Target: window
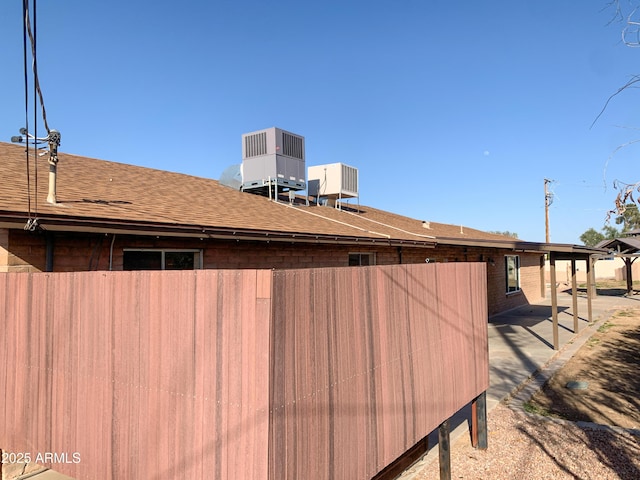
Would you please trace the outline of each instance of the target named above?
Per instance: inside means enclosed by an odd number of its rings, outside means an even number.
[[[506,293],[508,293],[520,291],[520,272],[519,274],[520,267],[519,256],[506,256],[505,259]]]
[[[198,269],[202,268],[202,251],[195,249],[191,250],[151,249],[124,249],[123,254],[123,270],[185,270]]]
[[[349,253],[349,266],[366,266],[375,265],[375,253]]]

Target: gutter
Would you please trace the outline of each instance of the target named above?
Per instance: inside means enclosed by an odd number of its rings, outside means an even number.
[[[45,230],[50,231],[89,233],[100,233],[124,235],[133,235],[222,239],[226,240],[294,242],[301,243],[359,245],[412,246],[424,248],[435,248],[436,241],[399,239],[384,237],[320,234],[297,232],[265,231],[233,228],[229,227],[216,227],[138,222],[107,221],[95,219],[72,219],[50,218],[39,216],[39,223]],[[4,221],[0,220],[0,228],[22,229],[24,222],[24,214],[20,214],[13,217],[6,216]]]

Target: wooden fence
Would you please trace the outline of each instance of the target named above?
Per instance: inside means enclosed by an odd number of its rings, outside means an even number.
[[[483,264],[463,263],[327,269],[160,272],[115,272],[0,274],[0,314],[4,318],[0,341],[1,449],[29,454],[33,461],[50,453],[48,466],[76,478],[298,479],[302,478],[369,479],[488,387],[486,270]]]

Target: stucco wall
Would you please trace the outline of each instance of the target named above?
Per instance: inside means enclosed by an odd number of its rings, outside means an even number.
[[[618,256],[610,260],[599,260],[595,262],[594,270],[596,281],[609,279],[621,281],[626,279],[626,270],[624,260]],[[556,263],[556,278],[557,282],[571,284],[571,261],[558,260]],[[576,274],[577,282],[582,283],[586,283],[586,261],[576,261]],[[640,262],[636,261],[632,266],[632,275],[634,279],[640,279]],[[545,267],[545,279],[547,283],[550,282],[550,271],[549,262],[547,261]]]

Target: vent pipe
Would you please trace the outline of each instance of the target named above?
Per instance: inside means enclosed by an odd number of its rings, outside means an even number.
[[[49,149],[49,181],[47,203],[53,204],[57,204],[56,191],[58,155],[57,155],[61,137],[60,133],[56,130],[51,130],[48,135]]]

